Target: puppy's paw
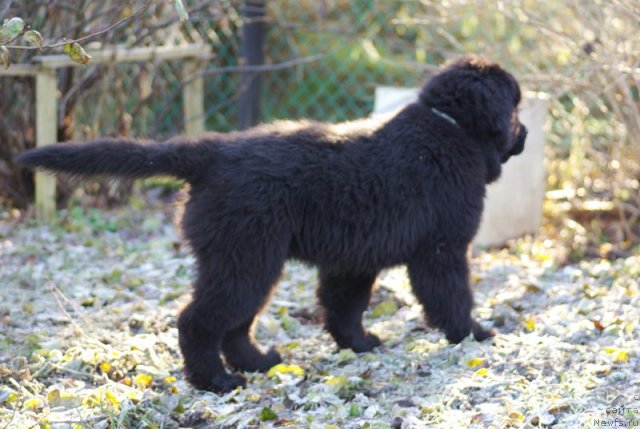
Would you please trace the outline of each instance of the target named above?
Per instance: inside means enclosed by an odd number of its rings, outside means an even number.
[[[349,346],[354,352],[358,353],[367,352],[372,350],[376,347],[381,345],[380,339],[375,335],[370,333],[366,333],[365,335],[354,340],[352,342]]]
[[[246,379],[242,376],[238,374],[229,374],[225,372],[222,372],[208,377],[191,375],[187,377],[191,385],[196,389],[210,391],[217,393],[227,393],[239,387],[246,387]]]
[[[263,353],[256,349],[246,349],[243,354],[229,355],[226,356],[227,363],[234,369],[236,370],[252,372],[265,372],[275,365],[282,362],[281,356],[280,355],[275,348],[270,348],[267,353]]]
[[[457,330],[453,330],[445,331],[445,335],[450,344],[457,344],[461,342],[469,335],[470,331],[470,329],[455,329]]]
[[[225,373],[214,376],[210,382],[209,386],[206,390],[212,391],[216,393],[226,393],[234,390],[239,387],[243,388],[246,387],[246,379],[242,376],[238,374],[229,374]]]
[[[475,339],[480,342],[492,337],[496,336],[496,331],[492,329],[486,329],[481,326],[477,321],[473,321],[472,331]]]
[[[268,351],[265,355],[261,363],[260,368],[257,369],[257,371],[264,372],[268,371],[272,367],[282,362],[281,354],[273,347],[268,350]]]

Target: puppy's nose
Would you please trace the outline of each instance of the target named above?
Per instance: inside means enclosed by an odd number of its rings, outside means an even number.
[[[528,130],[526,126],[522,125],[521,126],[521,140],[525,140],[528,134]]]

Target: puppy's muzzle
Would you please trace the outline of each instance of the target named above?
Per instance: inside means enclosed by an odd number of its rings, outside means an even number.
[[[521,124],[519,128],[518,134],[514,145],[508,152],[504,154],[501,161],[504,163],[512,156],[519,155],[524,150],[524,146],[525,142],[528,132],[527,127]]]

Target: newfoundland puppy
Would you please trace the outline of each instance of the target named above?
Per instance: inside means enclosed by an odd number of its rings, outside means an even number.
[[[275,349],[264,352],[253,342],[252,329],[256,316],[267,303],[287,259],[297,259],[319,267],[318,298],[324,313],[324,324],[339,346],[363,353],[381,344],[377,337],[363,329],[362,320],[377,274],[384,268],[406,263],[415,295],[424,308],[428,324],[443,331],[449,341],[456,344],[472,333],[479,342],[493,335],[470,316],[473,304],[466,253],[480,222],[486,185],[499,177],[502,163],[523,151],[527,131],[517,116],[521,93],[515,78],[497,65],[470,56],[449,64],[425,83],[417,100],[390,118],[331,124],[308,121],[280,121],[239,132],[207,134],[197,139],[181,137],[158,143],[106,138],[87,143],[58,144],[26,151],[16,159],[22,165],[84,177],[97,175],[141,178],[156,175],[172,175],[189,183],[188,198],[180,225],[198,263],[191,301],[178,317],[179,340],[188,380],[195,388],[224,392],[245,384],[243,376],[226,372],[222,357],[229,367],[244,371],[265,371],[282,360]]]

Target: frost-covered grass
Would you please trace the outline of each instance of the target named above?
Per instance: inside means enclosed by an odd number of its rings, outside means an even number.
[[[266,374],[247,374],[249,387],[222,396],[193,390],[181,375],[181,358],[177,345],[176,314],[187,298],[193,261],[177,237],[167,215],[160,209],[141,211],[123,209],[107,212],[74,210],[47,227],[8,213],[0,221],[0,427],[104,428],[253,427],[335,428],[504,427],[548,426],[561,427],[600,427],[602,422],[640,425],[640,361],[638,357],[640,256],[637,252],[617,261],[593,260],[560,268],[553,265],[553,246],[531,245],[531,239],[523,239],[502,250],[473,252],[472,268],[478,318],[500,333],[493,341],[478,343],[469,338],[455,347],[446,343],[441,333],[424,327],[421,311],[410,292],[405,271],[401,267],[384,273],[365,319],[369,328],[383,339],[384,345],[374,352],[361,355],[338,349],[319,324],[314,292],[316,277],[314,270],[297,263],[288,263],[276,296],[258,323],[257,336],[263,346],[277,345],[286,361]]]

